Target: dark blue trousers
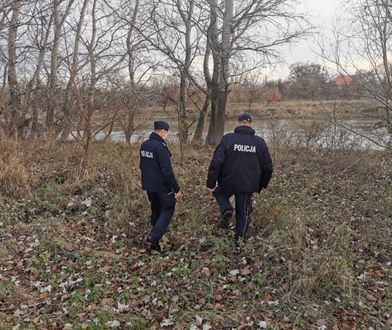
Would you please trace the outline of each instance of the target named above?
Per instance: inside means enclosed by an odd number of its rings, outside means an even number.
[[[161,238],[166,232],[175,210],[176,199],[174,193],[152,192],[147,191],[148,198],[150,202],[151,206],[151,224],[152,228],[149,234],[150,239],[154,243],[158,243]]]
[[[242,192],[234,193],[235,199],[235,208],[236,220],[235,233],[236,237],[245,237],[246,233],[247,233],[250,221],[250,214],[252,211],[252,205],[253,193]],[[215,197],[220,208],[221,216],[228,210],[233,211],[233,208],[229,200],[232,195],[228,195],[223,193],[219,189],[213,193]]]

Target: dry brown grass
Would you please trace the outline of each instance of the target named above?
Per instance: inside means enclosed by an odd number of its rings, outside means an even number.
[[[28,185],[29,176],[27,171],[24,165],[23,157],[21,153],[19,143],[12,141],[6,141],[0,140],[0,190],[1,194],[17,198],[21,198],[29,192],[29,183]]]

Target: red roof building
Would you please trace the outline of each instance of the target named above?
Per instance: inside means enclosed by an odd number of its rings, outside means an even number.
[[[353,78],[351,76],[347,75],[341,75],[337,77],[332,81],[334,82],[336,86],[340,86],[349,85],[353,82]]]

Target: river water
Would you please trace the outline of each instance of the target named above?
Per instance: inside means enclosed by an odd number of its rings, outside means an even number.
[[[284,119],[274,120],[268,119],[266,120],[254,120],[253,127],[258,135],[264,138],[268,144],[302,145],[303,146],[316,146],[335,149],[385,149],[381,146],[387,145],[390,138],[386,130],[378,127],[374,121],[362,120],[348,120],[340,121],[336,124],[325,121],[288,119]],[[152,122],[145,122],[132,136],[132,142],[139,142],[145,140],[149,135],[152,130],[147,128],[153,125]],[[169,122],[173,128],[169,132],[167,139],[172,142],[178,142],[176,128],[176,124]],[[119,131],[114,131],[111,135],[112,140],[120,142],[125,140],[124,132]],[[232,132],[236,126],[236,120],[227,120],[225,124],[225,133]],[[103,138],[104,134],[98,134],[97,139]]]

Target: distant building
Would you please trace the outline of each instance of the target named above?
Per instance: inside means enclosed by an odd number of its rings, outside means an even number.
[[[353,81],[353,77],[348,75],[342,75],[338,76],[334,79],[331,81],[337,86],[346,86],[350,85]]]

